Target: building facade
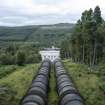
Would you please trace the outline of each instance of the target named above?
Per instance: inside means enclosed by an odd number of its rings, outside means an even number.
[[[46,48],[40,51],[41,57],[42,57],[42,61],[45,59],[49,59],[52,63],[55,59],[59,59],[60,57],[60,49],[58,48],[53,47],[51,48]]]

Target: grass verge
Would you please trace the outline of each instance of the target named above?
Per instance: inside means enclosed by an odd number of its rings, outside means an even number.
[[[58,99],[59,101],[58,96],[56,89],[56,80],[55,76],[54,67],[52,65],[51,70],[49,84],[50,88],[49,86],[50,90],[49,88],[48,99],[48,105],[58,105]]]
[[[0,80],[0,105],[19,105],[19,103],[22,97],[23,97],[30,85],[33,77],[37,72],[38,68],[38,64],[28,64],[30,65],[26,65],[22,68],[19,68],[14,72],[1,79]]]
[[[10,74],[20,68],[23,68],[16,65],[0,65],[0,79]]]
[[[101,90],[99,86],[102,82],[102,81],[98,75],[91,72],[89,72],[89,70],[88,66],[82,64],[78,64],[70,62],[69,60],[65,60],[64,63],[64,65],[67,71],[72,78],[81,95],[84,97],[86,104],[87,105],[105,105],[105,96],[103,92]]]

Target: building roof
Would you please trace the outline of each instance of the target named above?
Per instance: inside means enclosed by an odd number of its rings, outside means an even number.
[[[53,46],[51,47],[53,48],[45,48],[41,51],[59,51],[60,49],[61,48],[57,48]]]

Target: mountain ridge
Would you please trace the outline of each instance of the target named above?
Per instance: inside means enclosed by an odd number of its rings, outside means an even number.
[[[12,27],[0,26],[0,41],[11,41],[15,42],[19,41],[26,42],[33,42],[37,43],[36,42],[41,44],[42,45],[48,45],[57,44],[57,46],[59,42],[60,43],[62,39],[66,38],[71,32],[73,27],[75,26],[75,24],[69,23],[58,23],[60,24],[44,25],[38,25],[22,26]]]

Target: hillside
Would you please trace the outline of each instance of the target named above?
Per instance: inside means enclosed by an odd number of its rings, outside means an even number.
[[[0,26],[0,41],[3,42],[8,42],[6,41],[13,42],[33,42],[44,46],[48,45],[46,46],[50,45],[55,44],[59,45],[62,39],[64,39],[67,35],[68,37],[68,33],[70,35],[72,27],[73,29],[74,24],[64,23],[59,23],[61,24],[47,25],[37,25],[29,26],[13,27],[4,27]]]

